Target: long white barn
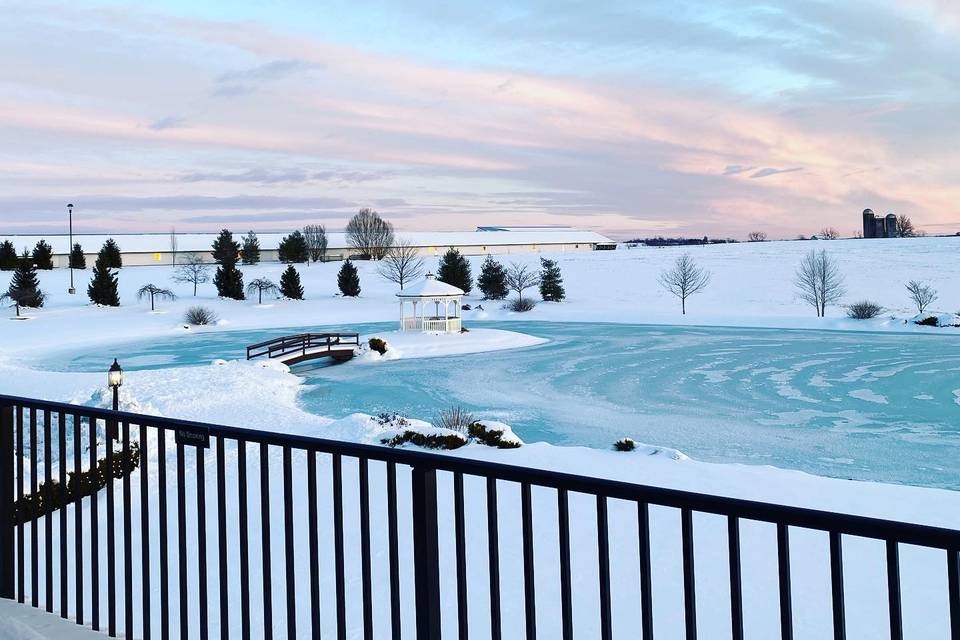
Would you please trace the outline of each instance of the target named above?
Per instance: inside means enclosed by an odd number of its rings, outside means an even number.
[[[616,248],[615,242],[596,232],[579,230],[568,227],[499,227],[494,230],[479,229],[471,232],[396,232],[396,240],[410,242],[423,256],[439,256],[452,246],[466,255],[496,255],[522,253],[584,251]],[[169,233],[150,234],[74,234],[73,241],[81,244],[89,266],[105,241],[111,236],[120,246],[124,266],[174,264],[193,254],[212,262],[211,247],[217,233],[177,233],[175,250]],[[10,240],[19,252],[32,249],[40,239],[44,239],[53,247],[55,267],[67,267],[70,241],[66,234],[48,235],[14,235],[0,236],[0,241]],[[328,233],[327,260],[340,260],[357,255],[357,251],[348,245],[345,232]],[[261,261],[278,261],[278,245],[286,233],[257,233],[261,248]],[[246,232],[234,232],[234,237],[239,243]]]

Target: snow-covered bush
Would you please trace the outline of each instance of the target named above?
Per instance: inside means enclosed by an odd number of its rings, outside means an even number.
[[[622,452],[627,452],[634,451],[636,447],[636,444],[634,440],[628,437],[624,437],[614,443],[614,450]]]
[[[852,304],[848,306],[847,312],[848,318],[862,320],[875,318],[883,312],[883,307],[878,304],[867,300],[863,300]]]
[[[450,450],[458,449],[467,443],[467,439],[462,434],[451,432],[425,433],[413,430],[407,430],[388,439],[381,439],[382,443],[392,447],[400,446],[408,443],[422,448]]]
[[[470,426],[474,424],[476,421],[473,415],[461,406],[456,406],[446,409],[440,410],[434,422],[434,426],[441,429],[447,429],[466,434]]]
[[[504,308],[514,312],[528,312],[535,308],[536,304],[534,300],[527,298],[518,298],[510,300],[504,307]]]
[[[517,448],[522,445],[522,441],[514,435],[511,429],[506,425],[498,423],[487,424],[477,421],[469,425],[468,430],[468,434],[471,438],[485,445],[502,449],[508,449]]]
[[[386,341],[381,338],[377,337],[373,337],[368,340],[368,345],[371,350],[376,352],[382,355],[385,354],[388,349]]]
[[[924,312],[916,315],[909,320],[916,325],[938,327],[956,327],[960,326],[960,315],[949,313]]]
[[[212,310],[203,306],[192,306],[185,311],[184,321],[190,325],[199,326],[213,324],[217,322],[218,318],[217,314]]]

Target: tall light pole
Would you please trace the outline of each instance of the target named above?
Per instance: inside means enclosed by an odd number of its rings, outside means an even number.
[[[72,253],[73,249],[72,230],[72,216],[73,204],[68,204],[69,233],[68,258],[68,263],[70,274],[70,286],[68,290],[68,294],[75,294],[76,290],[74,285],[73,272],[73,257]]]

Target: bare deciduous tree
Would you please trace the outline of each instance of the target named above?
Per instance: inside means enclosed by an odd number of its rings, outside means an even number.
[[[424,265],[416,247],[408,241],[401,241],[389,249],[378,268],[379,274],[386,279],[399,285],[402,290],[407,283],[423,275]]]
[[[176,295],[168,289],[158,287],[155,285],[148,283],[137,290],[137,297],[139,301],[149,296],[151,307],[151,311],[155,311],[155,298],[158,298],[170,300],[176,300]]]
[[[169,238],[172,257],[172,264],[176,266],[177,262],[178,239],[175,227],[171,227]]]
[[[938,299],[938,295],[935,289],[925,283],[911,280],[906,286],[911,300],[917,307],[919,313],[923,313],[928,306]]]
[[[824,317],[827,306],[840,300],[846,291],[843,283],[844,279],[835,260],[824,250],[817,251],[811,250],[802,260],[795,275],[795,284],[802,300],[815,307],[818,317]]]
[[[393,225],[382,219],[377,212],[367,208],[363,208],[350,220],[346,228],[346,235],[348,244],[362,253],[364,257],[375,260],[382,259],[394,242]]]
[[[682,312],[685,316],[685,302],[688,297],[704,289],[710,281],[710,273],[698,266],[689,254],[682,254],[676,261],[672,268],[661,272],[659,279],[660,284],[669,292],[681,299]]]
[[[512,263],[505,271],[505,282],[509,290],[514,291],[518,294],[518,299],[522,301],[522,295],[524,290],[535,286],[539,284],[539,276],[536,272],[530,271],[526,265],[521,265],[516,263]]]
[[[766,233],[762,231],[753,231],[748,234],[748,242],[761,242],[766,241],[767,237]]]
[[[193,285],[193,295],[196,296],[198,284],[206,283],[210,281],[209,271],[209,267],[200,256],[194,254],[188,256],[185,261],[178,266],[172,278],[175,282],[182,283],[188,283]]]
[[[324,225],[306,225],[303,230],[303,234],[305,237],[310,257],[313,262],[324,261],[328,245],[328,239]]]
[[[267,278],[258,278],[253,280],[248,284],[246,289],[248,295],[252,295],[255,291],[258,295],[258,304],[262,304],[262,296],[264,292],[273,293],[277,293],[279,290],[276,284]]]
[[[826,240],[835,240],[840,238],[840,233],[836,228],[832,227],[825,227],[818,233],[818,238]]]
[[[903,214],[901,214],[896,217],[895,230],[896,237],[914,237],[919,235],[910,218]]]

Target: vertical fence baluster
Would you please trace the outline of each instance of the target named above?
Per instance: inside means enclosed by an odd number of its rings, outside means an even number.
[[[43,509],[45,541],[44,551],[45,569],[45,608],[48,613],[53,613],[53,558],[52,527],[55,509],[53,504],[47,504],[47,500],[53,499],[54,493],[51,489],[52,485],[51,448],[51,414],[50,410],[45,410],[43,415],[44,423],[43,428],[44,440],[43,444],[44,448],[45,491],[43,493],[44,511]]]
[[[251,637],[250,620],[249,566],[248,557],[249,541],[248,518],[247,473],[246,452],[247,446],[245,440],[238,440],[237,444],[238,460],[238,502],[239,536],[240,583],[241,601],[241,636],[243,640],[247,640]]]
[[[733,640],[743,640],[743,619],[740,542],[739,518],[735,516],[728,516],[727,522],[728,526],[728,551],[730,586],[731,608],[731,627]]]
[[[454,475],[454,505],[455,539],[458,617],[458,634],[459,640],[468,640],[469,635],[468,626],[468,600],[466,566],[466,554],[463,474],[457,471]]]
[[[157,452],[158,468],[158,511],[159,551],[161,640],[169,640],[169,578],[167,497],[166,446],[166,430],[162,427],[157,428],[158,436],[158,448]]]
[[[179,593],[179,607],[178,611],[180,634],[181,640],[189,638],[189,617],[188,596],[189,590],[187,568],[187,542],[186,519],[185,472],[185,454],[184,445],[178,442],[176,446],[177,500],[178,547]]]
[[[686,640],[697,640],[696,602],[694,548],[692,510],[685,508],[681,512],[681,523],[683,570],[685,634]]]
[[[287,638],[296,638],[296,602],[293,508],[292,452],[290,446],[283,446],[284,521],[285,552],[286,570],[286,588]]]
[[[225,462],[225,445],[223,436],[216,437],[217,489],[218,553],[219,582],[218,586],[219,598],[219,613],[220,633],[222,640],[227,640],[229,633],[228,585],[227,546],[226,497]]]
[[[132,600],[133,596],[132,565],[132,531],[131,508],[131,493],[130,476],[133,470],[130,458],[130,424],[125,420],[122,424],[122,448],[124,473],[122,483],[123,506],[124,570],[124,633],[126,638],[133,638],[133,613]],[[141,505],[141,508],[146,508],[146,505]]]
[[[536,640],[536,608],[535,585],[535,566],[531,490],[529,483],[521,483],[521,507],[522,541],[524,579],[524,604],[527,640]]]
[[[373,640],[373,608],[371,568],[370,528],[368,460],[361,457],[358,461],[360,534],[361,554],[361,572],[363,627],[364,640]]]
[[[75,557],[74,561],[75,583],[75,616],[78,624],[84,624],[84,605],[83,552],[82,501],[83,495],[81,487],[82,463],[81,455],[82,449],[82,418],[75,413],[73,417],[74,431],[74,497],[74,533],[75,541],[74,545]]]
[[[14,406],[4,404],[0,406],[0,598],[11,599],[15,597],[15,557],[14,488],[15,477]]]
[[[269,452],[267,444],[260,442],[260,449],[261,535],[262,572],[263,622],[264,628],[263,637],[269,640],[272,636],[273,631],[272,612],[272,577],[271,544],[269,477]]]
[[[568,491],[564,489],[558,489],[558,524],[561,600],[561,627],[563,640],[573,640],[572,610],[572,589],[570,549],[569,504]]]
[[[638,521],[639,559],[641,608],[641,636],[643,640],[653,640],[653,633],[652,589],[651,568],[650,534],[649,523],[649,505],[644,502],[637,503]]]
[[[200,639],[204,640],[208,638],[209,627],[208,612],[208,575],[207,566],[206,497],[205,464],[205,457],[206,447],[197,446],[195,460],[196,464],[197,534],[198,563],[198,604]]]
[[[601,635],[602,640],[612,640],[612,621],[609,544],[607,500],[605,496],[598,495],[596,499],[597,504],[598,559]]]
[[[490,594],[491,640],[501,640],[502,634],[501,608],[500,597],[499,545],[498,524],[498,508],[496,479],[492,476],[488,476],[486,481],[487,501],[488,549],[488,566]]]
[[[317,477],[316,466],[316,453],[311,450],[306,452],[307,458],[308,508],[308,523],[310,566],[311,621],[312,638],[320,638],[321,629],[319,548],[318,533]]]
[[[789,531],[786,524],[777,524],[778,561],[780,612],[781,640],[792,640],[793,636],[792,617],[792,600],[790,566]]]
[[[97,492],[93,492],[90,497],[91,551],[91,623],[94,630],[100,630],[99,575],[99,514]],[[89,420],[89,452],[91,481],[95,483],[98,470],[97,420],[91,416]]]
[[[106,537],[107,569],[107,598],[108,620],[108,635],[116,638],[116,570],[115,535],[115,493],[114,470],[114,440],[117,429],[116,423],[112,418],[105,421],[106,435],[105,443],[106,449],[105,457],[106,461],[106,498],[107,520]]]
[[[151,631],[150,549],[149,490],[148,492],[149,481],[148,464],[149,456],[148,435],[147,426],[141,423],[138,428],[140,452],[140,491],[141,513],[140,533],[141,543],[141,604],[142,636],[144,640],[151,640]]]
[[[37,454],[37,409],[30,409],[30,483],[31,501],[30,536],[31,558],[31,598],[33,607],[39,607],[39,565],[38,520],[39,516],[37,508],[38,502]]]
[[[831,531],[829,535],[830,545],[831,579],[832,604],[834,640],[845,640],[846,636],[845,623],[845,613],[843,571],[842,538],[839,532]]]
[[[16,409],[17,437],[16,473],[17,495],[17,500],[20,505],[19,522],[17,526],[17,601],[22,605],[25,601],[25,551],[26,519],[23,507],[24,503],[25,484],[24,465],[24,439],[25,435],[23,411],[23,407],[19,406]]]
[[[411,474],[413,531],[413,555],[419,560],[414,564],[415,578],[415,601],[417,640],[441,640],[441,625],[439,579],[439,559],[436,470],[423,467],[414,467]]]
[[[396,640],[401,639],[401,625],[399,571],[398,517],[397,512],[397,494],[396,463],[390,461],[387,465],[387,499],[389,551],[390,580],[391,620],[392,637]]]
[[[949,597],[951,640],[960,640],[960,553],[955,549],[949,549],[947,552],[948,574],[948,597]]]
[[[332,458],[332,468],[333,476],[332,481],[333,501],[335,572],[337,634],[338,640],[346,640],[345,591],[343,521],[342,482],[342,460],[340,454],[334,454]]]
[[[58,468],[60,495],[59,523],[60,539],[59,549],[60,569],[60,616],[65,619],[69,616],[68,605],[68,574],[67,551],[67,520],[68,502],[66,462],[66,432],[67,416],[62,410],[58,416]]]

